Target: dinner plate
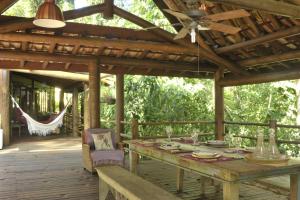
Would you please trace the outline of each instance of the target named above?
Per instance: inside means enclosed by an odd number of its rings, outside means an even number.
[[[172,150],[179,149],[180,145],[172,144],[162,144],[158,147],[161,149],[166,150]]]
[[[193,152],[192,155],[193,157],[207,159],[215,159],[220,157],[221,155],[218,154],[214,152]]]

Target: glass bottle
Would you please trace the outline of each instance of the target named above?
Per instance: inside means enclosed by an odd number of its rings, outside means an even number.
[[[261,159],[265,158],[265,153],[266,153],[265,149],[264,140],[264,136],[263,132],[260,131],[258,134],[257,138],[257,142],[254,154],[255,159],[256,158]]]
[[[269,158],[272,159],[278,159],[280,155],[276,142],[275,137],[275,131],[274,129],[270,129],[269,138]]]

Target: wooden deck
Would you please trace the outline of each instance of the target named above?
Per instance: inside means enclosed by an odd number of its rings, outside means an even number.
[[[76,199],[93,200],[97,198],[98,179],[96,175],[92,175],[82,169],[81,160],[81,145],[80,138],[61,138],[45,140],[29,141],[15,144],[4,150],[0,150],[0,200],[24,200],[28,199],[32,200],[45,199]],[[155,161],[145,160],[140,163],[139,170],[141,176],[150,181],[173,193],[176,193],[175,176],[176,172],[175,168]],[[222,192],[218,192],[208,181],[205,188],[205,196],[201,195],[200,186],[200,177],[192,173],[187,173],[184,182],[184,192],[176,195],[184,199],[197,200],[215,200],[222,199]],[[287,195],[277,193],[256,185],[243,184],[241,188],[241,200],[267,200],[271,199],[282,200],[288,200]]]

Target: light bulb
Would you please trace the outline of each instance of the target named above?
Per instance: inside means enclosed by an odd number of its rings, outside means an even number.
[[[196,42],[196,35],[195,28],[192,28],[191,31],[190,35],[191,33],[191,42],[194,43]]]

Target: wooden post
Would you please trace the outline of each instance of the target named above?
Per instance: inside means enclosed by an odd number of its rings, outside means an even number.
[[[177,192],[182,192],[183,188],[184,172],[184,170],[178,167],[177,169],[176,176],[177,176],[176,179],[176,184]]]
[[[269,122],[269,126],[270,128],[275,130],[274,134],[275,132],[275,137],[277,134],[276,135],[277,129],[277,121],[275,120],[270,120]]]
[[[64,90],[62,87],[60,92],[59,107],[59,111],[61,112],[64,108]]]
[[[298,174],[291,174],[290,177],[290,200],[299,200],[300,198],[300,175]]]
[[[224,138],[224,125],[223,120],[224,122],[224,87],[219,84],[220,79],[223,77],[223,69],[219,69],[215,74],[215,138],[219,140],[223,140]]]
[[[3,140],[4,146],[6,146],[10,144],[10,98],[10,73],[8,70],[4,70],[0,69],[0,107],[1,123],[3,131]]]
[[[136,175],[137,171],[137,167],[139,158],[137,153],[133,152],[134,151],[129,151],[129,157],[130,163],[129,161],[130,165],[129,163],[130,172],[135,173]],[[133,118],[131,122],[132,139],[138,139],[138,120]]]
[[[90,62],[88,67],[89,71],[89,102],[90,124],[90,128],[100,128],[100,77],[99,79],[100,75],[99,69],[96,62]]]
[[[54,112],[56,112],[55,103],[55,89],[53,86],[51,89],[51,98],[52,96],[51,100],[52,108],[52,112],[56,113]]]
[[[39,111],[39,100],[38,102],[39,98],[39,93],[37,89],[35,92],[34,102],[36,102],[34,104],[36,105],[34,105],[35,107],[34,111],[35,109],[34,113],[35,111],[35,115],[36,117]]]
[[[78,131],[79,133],[78,126],[79,113],[78,110],[78,89],[76,88],[73,89],[72,104],[72,118],[73,124],[72,122],[73,126],[73,136],[76,137],[78,136]]]
[[[138,120],[134,118],[133,118],[131,122],[131,127],[132,135],[132,139],[138,139],[139,138],[138,131]]]
[[[33,115],[34,115],[34,80],[32,80],[31,85],[30,93],[29,100],[30,114]]]
[[[120,140],[121,142],[121,133],[124,133],[124,124],[121,122],[124,121],[124,75],[122,74],[117,74],[116,77],[116,133],[118,143]]]
[[[84,129],[86,129],[90,128],[90,121],[89,106],[89,89],[88,84],[84,84],[84,107],[83,105],[84,109]]]
[[[113,10],[114,0],[106,0],[104,2],[105,4],[105,8],[103,13],[103,17],[108,20],[113,19],[113,14],[114,16]]]

